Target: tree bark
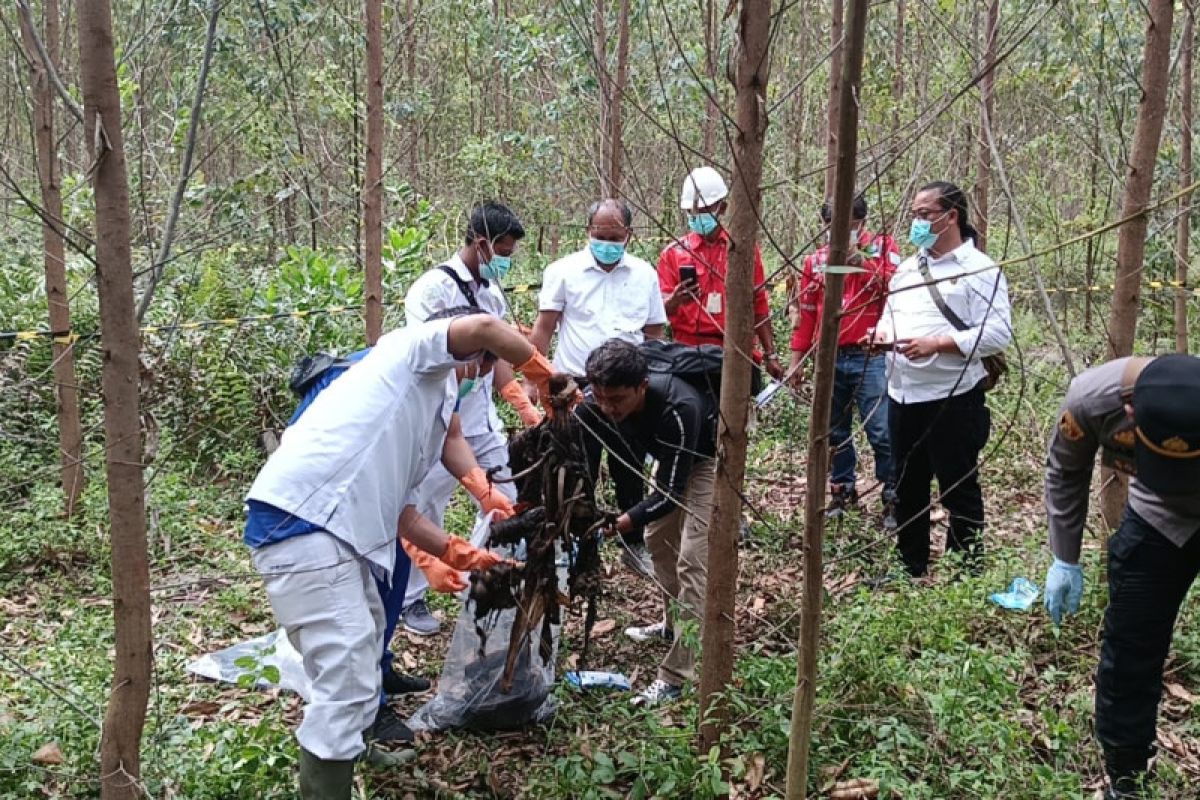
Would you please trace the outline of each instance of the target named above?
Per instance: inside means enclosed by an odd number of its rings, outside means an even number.
[[[839,151],[837,138],[840,113],[842,71],[841,67],[844,50],[843,38],[844,34],[844,0],[832,0],[831,49],[829,79],[829,102],[826,133],[827,156],[826,157],[824,198],[831,198],[835,180],[835,167]]]
[[[717,0],[701,0],[701,7],[704,18],[704,34],[705,74],[711,94],[705,100],[705,113],[703,127],[702,151],[708,161],[712,161],[715,155],[717,130],[720,113],[716,103],[718,92],[716,80],[720,45]]]
[[[101,798],[108,800],[140,798],[140,745],[150,688],[152,657],[152,639],[141,441],[139,425],[139,334],[135,316],[130,244],[130,210],[109,0],[77,0],[80,74],[86,139],[91,149],[91,175],[95,200],[96,256],[103,362],[102,387],[103,393],[115,635],[113,684],[101,737]]]
[[[985,30],[983,77],[980,84],[980,132],[978,144],[978,165],[975,192],[975,224],[978,234],[977,248],[986,251],[989,213],[989,193],[992,157],[988,131],[994,110],[995,63],[997,55],[997,45],[999,21],[999,0],[989,0]]]
[[[1188,0],[1185,4],[1185,19],[1181,41],[1182,52],[1180,79],[1181,83],[1180,132],[1180,180],[1183,187],[1189,186],[1193,180],[1192,138],[1193,134],[1193,61],[1195,14],[1194,0]],[[1176,236],[1176,279],[1177,283],[1174,306],[1176,351],[1180,353],[1188,353],[1188,291],[1187,287],[1190,228],[1190,205],[1193,193],[1189,192],[1180,197],[1180,208]]]
[[[1119,229],[1115,288],[1108,323],[1108,359],[1132,355],[1140,303],[1140,280],[1143,267],[1147,219],[1144,212],[1149,202],[1165,113],[1174,5],[1174,0],[1148,0],[1149,18],[1143,55],[1142,92],[1129,162],[1121,218],[1133,218]],[[1101,506],[1105,523],[1110,529],[1115,526],[1125,502],[1128,482],[1110,468],[1101,470],[1102,481]]]
[[[826,273],[821,324],[816,354],[806,473],[808,481],[805,504],[800,629],[798,644],[797,683],[794,695],[788,751],[786,796],[790,800],[806,797],[821,624],[825,492],[830,460],[829,434],[836,351],[841,311],[844,275],[836,271]],[[847,260],[857,154],[858,107],[869,0],[850,0],[846,22],[847,35],[841,66],[838,141],[831,223],[829,265],[845,264]]]
[[[602,197],[611,196],[611,177],[609,159],[610,147],[609,143],[611,106],[612,99],[607,59],[607,37],[605,0],[594,0],[593,13],[593,58],[595,66],[600,101],[598,105],[599,117],[598,133],[599,137],[597,152],[599,160],[598,168],[600,193]]]
[[[621,195],[623,183],[622,169],[623,123],[622,106],[624,89],[626,85],[628,64],[630,0],[621,0],[619,14],[618,44],[617,48],[615,78],[610,84],[611,96],[609,101],[608,168],[608,196],[617,197]]]
[[[738,563],[738,540],[745,472],[751,372],[750,354],[754,335],[754,270],[761,206],[762,155],[767,126],[766,103],[769,72],[771,0],[742,0],[738,18],[735,110],[737,127],[734,145],[728,230],[730,238],[725,293],[727,308],[720,404],[721,416],[717,446],[717,466],[712,517],[710,521],[707,590],[704,613],[702,670],[700,680],[701,743],[705,752],[718,743],[728,721],[728,707],[721,698],[732,677],[734,658],[734,620]]]
[[[62,333],[53,339],[52,347],[61,461],[60,480],[64,496],[64,511],[67,518],[72,516],[84,485],[85,475],[82,457],[82,435],[74,360],[73,341],[70,336],[71,322],[66,272],[59,157],[54,132],[54,96],[48,69],[55,69],[59,60],[60,25],[58,0],[46,0],[44,7],[44,43],[47,68],[42,61],[31,16],[21,14],[22,35],[31,66],[34,101],[35,142],[41,190],[45,284],[48,304],[49,330]]]
[[[368,345],[374,345],[382,334],[382,202],[383,101],[382,0],[365,0],[365,17],[367,45],[366,67],[367,87],[366,110],[366,158],[363,194],[364,222],[363,230],[366,336]]]

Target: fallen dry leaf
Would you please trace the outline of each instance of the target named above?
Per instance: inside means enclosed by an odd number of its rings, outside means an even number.
[[[1180,684],[1167,682],[1163,687],[1169,695],[1177,699],[1190,703],[1196,703],[1197,697]]]
[[[53,741],[44,745],[33,754],[32,759],[33,763],[52,765],[59,765],[64,762],[64,758],[58,743]]]
[[[830,795],[832,800],[874,800],[878,797],[879,789],[878,782],[873,779],[860,778],[837,782]]]
[[[605,619],[597,622],[592,629],[592,637],[597,638],[612,632],[616,627],[616,621],[612,619]]]

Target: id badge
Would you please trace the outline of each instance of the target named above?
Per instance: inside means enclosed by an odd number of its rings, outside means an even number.
[[[722,310],[722,295],[718,292],[710,292],[707,297],[706,306],[706,311],[711,314],[720,314]]]

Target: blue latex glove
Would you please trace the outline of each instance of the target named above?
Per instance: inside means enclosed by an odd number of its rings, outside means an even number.
[[[1068,613],[1075,613],[1079,607],[1083,591],[1083,575],[1081,567],[1077,564],[1069,564],[1056,558],[1046,574],[1044,604],[1054,622],[1060,625],[1064,610]]]

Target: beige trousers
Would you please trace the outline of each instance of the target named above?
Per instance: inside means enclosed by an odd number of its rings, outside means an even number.
[[[706,591],[708,550],[708,531],[712,508],[715,473],[715,459],[701,458],[694,462],[682,506],[646,526],[645,542],[653,564],[656,578],[662,589],[667,607],[667,619],[677,636],[660,666],[658,678],[677,687],[694,677],[697,653],[694,648],[682,642],[681,622],[692,619],[702,624]]]

